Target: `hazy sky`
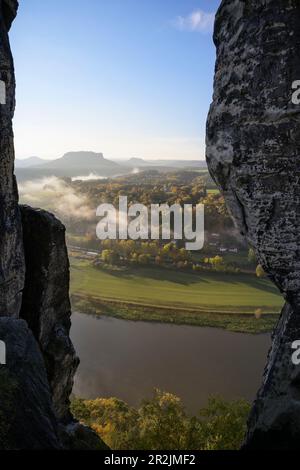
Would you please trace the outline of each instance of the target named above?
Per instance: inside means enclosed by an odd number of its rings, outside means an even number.
[[[35,155],[45,158],[57,158],[69,150],[91,150],[104,153],[108,158],[125,158],[129,157],[199,159],[204,157],[205,122],[211,98],[215,53],[212,37],[213,16],[221,0],[20,0],[19,14],[10,33],[17,76],[17,108],[14,122],[17,157],[22,158]]]

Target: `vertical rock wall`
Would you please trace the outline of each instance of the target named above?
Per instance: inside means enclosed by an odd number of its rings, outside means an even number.
[[[217,53],[213,101],[207,122],[207,160],[211,174],[224,194],[227,204],[238,227],[255,249],[259,262],[283,294],[287,302],[275,334],[263,383],[249,421],[247,448],[293,447],[300,438],[300,388],[297,368],[291,361],[293,340],[300,340],[300,108],[292,103],[292,85],[295,80],[300,80],[300,4],[298,0],[223,0],[217,14],[214,37]]]
[[[21,220],[18,205],[18,195],[14,172],[14,149],[12,123],[15,106],[15,81],[13,61],[9,44],[8,31],[17,11],[18,1],[10,0],[0,0],[0,79],[5,85],[6,102],[0,105],[0,220],[0,316],[18,316],[21,303],[21,294],[24,283],[24,263],[21,228]]]
[[[32,333],[24,321],[8,317],[0,317],[0,338],[6,345],[6,366],[0,366],[0,450],[51,449],[62,449],[59,438],[59,425],[53,408],[51,395],[42,355]]]
[[[69,336],[71,324],[71,309],[69,297],[69,263],[65,240],[65,227],[52,215],[45,211],[33,209],[27,206],[21,206],[26,268],[26,276],[21,313],[21,317],[26,320],[30,328],[33,332],[40,346],[44,358],[53,398],[54,407],[59,420],[66,421],[70,420],[69,404],[69,397],[72,391],[74,374],[77,370],[78,362],[75,351]]]
[[[62,224],[49,213],[23,206],[21,219],[21,210],[18,205],[18,194],[14,171],[14,146],[12,126],[15,104],[15,80],[13,63],[8,36],[8,31],[17,12],[18,2],[14,0],[0,0],[0,337],[1,345],[5,344],[6,353],[5,364],[1,355],[0,374],[0,449],[105,449],[106,447],[94,432],[74,421],[69,409],[69,399],[78,362],[69,334],[71,323],[70,318],[71,314],[69,296],[69,265],[65,240],[65,230]]]

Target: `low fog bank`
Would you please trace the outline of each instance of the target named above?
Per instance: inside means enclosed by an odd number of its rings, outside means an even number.
[[[49,177],[45,177],[38,180],[32,180],[19,183],[20,204],[26,204],[48,210],[55,213],[56,216],[64,221],[70,219],[86,220],[88,221],[95,218],[95,209],[93,209],[89,206],[87,197],[78,193],[69,185],[65,181],[54,176]]]

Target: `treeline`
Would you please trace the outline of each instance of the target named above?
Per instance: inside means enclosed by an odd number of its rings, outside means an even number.
[[[141,406],[137,408],[132,407],[117,398],[89,400],[84,400],[76,398],[72,401],[72,411],[75,417],[85,424],[93,428],[109,447],[113,450],[238,450],[241,446],[246,430],[246,422],[251,406],[244,400],[228,402],[220,398],[210,398],[207,407],[201,409],[197,416],[190,417],[187,413],[181,400],[174,395],[156,390],[152,399],[142,402]]]
[[[95,266],[103,267],[103,265],[118,266],[128,266],[133,265],[152,266],[171,268],[175,268],[181,270],[190,270],[195,272],[212,271],[235,273],[240,272],[240,269],[226,262],[223,257],[219,256],[207,257],[206,256],[200,257],[196,260],[192,252],[188,251],[179,244],[172,242],[163,244],[158,241],[144,241],[144,242],[128,240],[106,240],[100,242],[101,249],[101,253],[94,262]]]
[[[162,174],[154,172],[147,172],[128,176],[110,180],[90,181],[77,181],[73,182],[66,180],[67,184],[71,185],[76,193],[83,195],[87,198],[90,207],[95,210],[101,203],[108,203],[118,207],[120,196],[127,196],[129,205],[140,203],[150,208],[151,204],[167,204],[171,206],[174,204],[191,204],[196,205],[200,203],[205,204],[205,226],[207,231],[222,230],[228,230],[233,228],[233,222],[227,210],[224,199],[220,193],[208,194],[206,185],[207,183],[207,178],[196,172],[183,172],[170,173]]]

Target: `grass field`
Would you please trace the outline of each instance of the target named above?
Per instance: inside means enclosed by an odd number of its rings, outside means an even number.
[[[217,188],[213,189],[208,189],[207,192],[209,194],[215,194],[213,195],[217,194],[220,194],[220,190]]]
[[[258,279],[252,275],[241,274],[233,275],[218,273],[195,274],[155,268],[139,268],[129,271],[112,271],[108,272],[92,266],[90,262],[71,258],[71,291],[78,307],[97,313],[138,320],[159,321],[210,326],[218,326],[237,331],[244,331],[257,332],[270,330],[274,324],[283,304],[283,299],[272,284],[267,279]],[[256,319],[254,314],[257,309],[261,309],[262,315],[261,319]]]

